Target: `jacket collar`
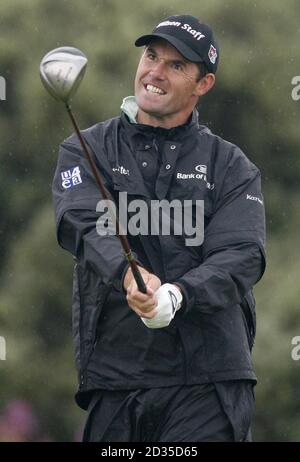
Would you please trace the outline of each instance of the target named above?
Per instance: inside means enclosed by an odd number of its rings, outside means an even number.
[[[132,135],[139,134],[149,135],[151,137],[160,136],[166,139],[171,140],[175,140],[184,136],[190,136],[192,130],[198,130],[199,126],[198,119],[198,112],[196,108],[193,111],[189,119],[185,124],[172,128],[168,129],[160,127],[154,127],[149,125],[141,124],[137,123],[136,118],[138,110],[138,106],[136,100],[134,96],[129,96],[125,98],[124,97],[121,107],[123,113],[121,117],[122,121],[128,130],[129,129]]]
[[[123,112],[127,116],[129,121],[134,124],[137,123],[136,116],[137,118],[138,106],[136,100],[134,96],[128,96],[123,99],[122,106],[121,104],[120,108]]]

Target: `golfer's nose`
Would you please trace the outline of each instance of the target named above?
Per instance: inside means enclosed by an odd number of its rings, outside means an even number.
[[[151,73],[152,76],[157,78],[159,79],[163,79],[165,78],[166,70],[167,66],[164,60],[160,58],[155,62],[152,64]]]

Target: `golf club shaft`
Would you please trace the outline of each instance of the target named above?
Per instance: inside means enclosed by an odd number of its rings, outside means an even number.
[[[103,198],[107,201],[112,220],[116,222],[116,230],[125,254],[125,256],[131,268],[133,276],[137,284],[138,288],[142,293],[146,293],[147,289],[145,283],[139,270],[136,262],[134,258],[128,241],[126,237],[123,233],[120,233],[120,225],[118,219],[112,210],[109,206],[109,201],[112,200],[104,185],[102,180],[98,169],[94,160],[80,131],[76,121],[74,117],[69,104],[65,103],[67,111],[69,115],[83,150],[93,172],[94,176]]]

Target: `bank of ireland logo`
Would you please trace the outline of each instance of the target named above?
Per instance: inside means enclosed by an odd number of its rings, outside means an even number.
[[[195,179],[204,181],[206,183],[206,187],[211,190],[215,189],[214,188],[214,184],[207,181],[207,166],[205,165],[198,165],[194,167],[197,173],[192,172],[190,173],[182,173],[178,172],[176,176],[177,179],[184,180],[191,180]]]
[[[196,171],[205,175],[207,174],[207,166],[205,165],[197,165],[195,168]]]
[[[212,45],[211,45],[208,53],[209,61],[210,59],[211,63],[215,64],[216,60],[218,55],[217,56],[217,51],[215,47]]]
[[[206,184],[207,188],[211,190],[214,189],[214,184],[209,183],[207,180],[207,166],[205,165],[197,165],[194,169],[198,172],[200,172],[196,174],[196,178],[202,180],[206,182]]]
[[[82,183],[82,181],[79,166],[75,167],[61,173],[62,182],[62,186],[64,189],[68,189],[81,183]]]

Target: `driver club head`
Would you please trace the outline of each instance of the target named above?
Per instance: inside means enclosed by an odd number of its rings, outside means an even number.
[[[43,58],[40,64],[40,76],[43,84],[47,90],[55,99],[68,103],[70,99],[76,91],[84,75],[88,60],[84,53],[78,49],[73,47],[59,47],[48,52]]]

